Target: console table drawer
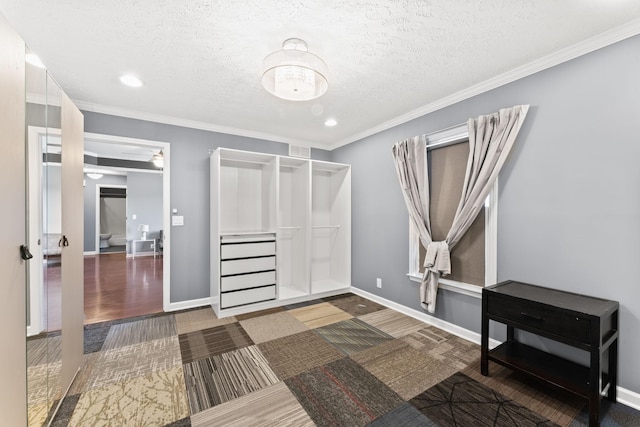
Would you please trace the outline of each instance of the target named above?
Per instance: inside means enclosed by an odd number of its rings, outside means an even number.
[[[522,329],[532,329],[536,332],[545,333],[586,344],[590,344],[590,332],[591,322],[587,319],[570,315],[568,313],[547,308],[543,305],[534,302],[518,300],[511,298],[506,298],[497,297],[488,299],[487,314],[491,316],[496,316],[519,324]]]

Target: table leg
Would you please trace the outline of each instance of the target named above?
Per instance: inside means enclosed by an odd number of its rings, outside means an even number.
[[[487,299],[483,294],[482,303],[482,313],[481,336],[481,374],[487,377],[488,373],[488,353],[489,331],[489,319],[487,315]]]

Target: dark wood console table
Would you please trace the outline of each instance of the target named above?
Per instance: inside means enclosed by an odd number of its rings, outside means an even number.
[[[618,341],[618,302],[591,297],[513,281],[507,281],[482,289],[481,374],[488,375],[488,364],[490,360],[515,370],[527,373],[538,379],[569,391],[588,400],[589,408],[589,426],[599,426],[600,396],[605,395],[612,402],[616,401]],[[514,329],[524,330],[589,352],[591,364],[587,367],[537,349],[517,341]],[[507,341],[489,351],[489,320],[493,320],[507,325]]]

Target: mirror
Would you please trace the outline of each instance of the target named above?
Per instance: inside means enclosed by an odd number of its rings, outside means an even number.
[[[61,237],[61,173],[60,162],[62,153],[61,134],[61,89],[44,68],[29,62],[30,52],[27,52],[26,75],[26,119],[27,181],[28,243],[33,257],[28,263],[27,308],[27,382],[28,426],[42,426],[46,424],[62,394],[60,378],[62,338],[61,323],[61,248],[59,244]]]

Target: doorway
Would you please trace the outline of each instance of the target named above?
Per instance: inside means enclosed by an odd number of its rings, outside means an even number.
[[[169,304],[170,274],[170,159],[170,143],[89,133],[85,133],[85,235],[90,238],[85,240],[85,309],[88,323],[152,313],[140,312],[146,310],[167,311]],[[141,245],[141,235],[146,237]]]

